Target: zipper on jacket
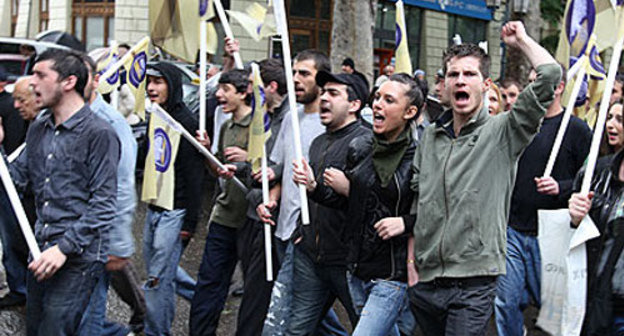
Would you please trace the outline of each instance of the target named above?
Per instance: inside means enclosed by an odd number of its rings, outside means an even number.
[[[448,155],[445,162],[443,169],[443,189],[444,195],[445,215],[446,215],[443,223],[441,240],[439,246],[439,256],[442,268],[442,274],[444,274],[444,268],[445,268],[443,256],[443,245],[445,233],[445,229],[446,223],[449,217],[449,210],[447,197],[447,193],[446,176],[448,163],[455,143],[455,139],[451,138],[451,144]]]

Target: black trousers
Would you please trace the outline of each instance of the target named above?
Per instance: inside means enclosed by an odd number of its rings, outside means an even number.
[[[236,336],[253,336],[261,334],[270,302],[273,281],[269,282],[266,279],[266,272],[264,238],[264,230],[262,222],[248,218],[244,226],[240,229],[238,239],[238,252],[241,262],[243,272],[244,284],[244,291],[238,315]],[[273,279],[276,279],[280,264],[279,265],[275,243],[272,247],[273,273]]]
[[[132,261],[129,261],[124,268],[118,271],[114,271],[110,272],[111,276],[111,284],[116,292],[125,303],[129,305],[132,311],[132,316],[129,322],[130,328],[135,332],[139,332],[143,330],[146,307],[143,290],[142,290],[137,271]]]
[[[488,322],[493,312],[494,302],[496,291],[496,277],[473,277],[469,278],[439,278],[433,281],[417,284],[407,290],[410,302],[410,307],[424,335],[429,336],[466,336],[470,335],[479,336],[485,335]]]

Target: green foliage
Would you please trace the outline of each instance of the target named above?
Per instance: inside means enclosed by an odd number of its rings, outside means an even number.
[[[555,54],[558,45],[559,39],[559,33],[558,33],[554,35],[550,35],[545,37],[540,40],[540,45],[542,45],[547,51],[553,55]]]
[[[554,26],[558,25],[564,13],[565,6],[565,2],[561,0],[541,0],[540,5],[540,9],[543,20]]]
[[[546,36],[541,39],[540,44],[545,48],[553,55],[556,51],[558,43],[560,31],[560,24],[559,24],[563,17],[565,8],[565,0],[541,0],[540,5],[540,9],[541,15],[543,20],[548,23],[552,27],[557,27],[557,30],[550,35]]]

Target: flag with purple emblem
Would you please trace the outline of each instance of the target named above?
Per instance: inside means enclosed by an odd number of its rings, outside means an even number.
[[[597,116],[597,105],[600,101],[606,82],[606,72],[599,55],[600,50],[597,41],[606,36],[604,30],[605,22],[596,23],[597,15],[601,15],[603,21],[607,19],[606,15],[613,11],[610,5],[604,0],[568,0],[563,19],[563,26],[556,54],[557,60],[568,70],[581,67],[585,68],[586,75],[581,79],[585,82],[583,86],[587,88],[577,100],[580,106],[575,111],[576,115],[588,123],[592,128],[595,123]],[[562,103],[566,103],[570,97],[575,80],[569,74],[566,89],[562,97]],[[583,104],[586,100],[590,103],[587,110]],[[611,27],[615,24],[611,20]],[[577,62],[581,63],[574,66]]]
[[[255,41],[259,41],[263,38],[277,34],[277,31],[274,16],[268,13],[267,8],[255,2],[246,8],[245,12],[230,10],[227,11],[231,18],[235,19],[243,28]]]
[[[265,154],[264,145],[267,139],[271,136],[270,127],[270,120],[267,112],[266,99],[264,91],[264,86],[260,74],[259,67],[256,63],[252,63],[252,79],[253,93],[251,105],[252,107],[252,119],[249,130],[248,158],[252,165],[252,171],[255,173],[259,171],[261,167],[261,162],[262,158]]]
[[[126,71],[127,78],[126,82],[132,93],[135,97],[135,108],[134,112],[140,116],[142,120],[145,120],[145,102],[147,63],[149,58],[148,56],[149,38],[145,38],[136,45],[131,48],[128,52],[131,56],[130,58],[123,58],[127,60],[123,65]]]
[[[116,63],[119,61],[119,57],[118,46],[114,41],[109,49],[107,54],[103,61],[98,62],[96,69],[96,73],[103,74]],[[99,93],[103,94],[107,94],[113,91],[119,86],[120,82],[120,75],[118,69],[109,76],[105,77],[100,77],[97,89]]]
[[[207,20],[213,17],[214,17],[214,13],[213,0],[199,0],[199,16],[201,20]]]
[[[409,52],[407,31],[406,27],[404,11],[404,5],[402,0],[396,1],[396,28],[395,37],[396,41],[395,52],[395,73],[405,73],[411,76],[413,73]]]

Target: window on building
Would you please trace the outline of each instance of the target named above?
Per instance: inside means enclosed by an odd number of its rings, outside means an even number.
[[[333,4],[333,0],[286,0],[289,30],[290,31],[291,51],[293,55],[303,50],[313,48],[328,53],[330,49],[331,23]]]
[[[72,33],[85,45],[87,52],[96,48],[107,46],[114,36],[114,14],[115,0],[73,0],[72,9]],[[40,0],[44,2],[49,0]]]
[[[385,65],[389,64],[396,46],[395,33],[396,35],[396,15],[395,2],[385,1],[378,1],[376,21],[373,37],[373,43],[375,50],[375,68],[376,72]],[[422,10],[416,6],[405,5],[405,18],[407,29],[409,51],[413,68],[416,69],[419,65],[419,61],[421,34]]]
[[[49,0],[39,0],[39,31],[42,32],[48,30],[49,16]]]
[[[17,23],[18,14],[19,10],[19,1],[17,0],[11,0],[10,5],[11,3],[11,9],[10,7],[11,13],[11,36],[15,36],[15,30]]]
[[[486,40],[486,35],[487,21],[466,17],[455,15],[448,15],[448,37],[449,43],[452,43],[452,38],[457,34],[461,35],[462,42],[471,43],[477,43]]]

